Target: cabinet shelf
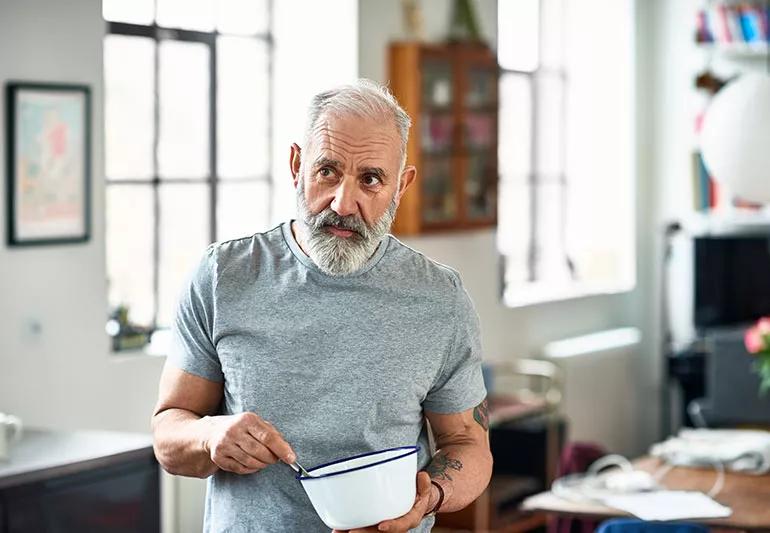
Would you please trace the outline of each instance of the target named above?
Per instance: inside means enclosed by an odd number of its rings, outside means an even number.
[[[729,212],[692,213],[682,221],[683,229],[693,235],[716,235],[728,233],[770,233],[770,211],[763,209],[754,211],[733,210]]]
[[[734,42],[730,43],[708,42],[697,43],[698,48],[709,53],[717,53],[721,55],[737,58],[767,58],[770,53],[770,43],[764,42]]]

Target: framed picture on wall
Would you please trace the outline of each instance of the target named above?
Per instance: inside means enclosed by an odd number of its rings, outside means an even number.
[[[85,242],[90,238],[90,90],[87,86],[17,82],[6,84],[7,196],[7,241],[10,246],[17,246]]]

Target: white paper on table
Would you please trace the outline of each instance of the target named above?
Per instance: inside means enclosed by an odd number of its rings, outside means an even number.
[[[609,496],[602,498],[603,503],[614,508],[628,512],[643,520],[650,521],[681,520],[699,518],[716,518],[729,517],[732,513],[731,509],[718,503],[704,493],[692,491],[665,491],[658,491]]]

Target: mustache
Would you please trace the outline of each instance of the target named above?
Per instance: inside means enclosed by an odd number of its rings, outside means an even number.
[[[361,219],[355,215],[343,216],[339,215],[330,208],[327,208],[317,214],[311,216],[309,221],[313,230],[320,230],[325,227],[332,226],[352,231],[359,235],[362,239],[368,239],[370,231],[368,225]]]

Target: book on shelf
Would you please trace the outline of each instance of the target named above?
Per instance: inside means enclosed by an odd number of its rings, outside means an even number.
[[[704,212],[708,212],[718,207],[720,200],[720,193],[718,184],[709,173],[704,163],[702,155],[700,151],[695,151],[692,155],[693,181],[693,206],[695,211]]]
[[[744,40],[748,43],[761,42],[766,40],[765,33],[761,21],[762,17],[759,11],[746,6],[741,6],[740,8],[739,17],[741,29]]]
[[[770,39],[770,6],[766,3],[745,3],[739,4],[720,2],[698,11],[696,23],[696,42],[704,44],[709,43],[725,44],[732,43],[767,43]]]
[[[735,215],[744,215],[749,216],[753,213],[758,213],[765,208],[764,204],[743,199],[739,197],[727,198],[719,184],[709,173],[704,163],[702,155],[699,151],[694,151],[692,155],[693,173],[693,206],[695,211],[706,214],[712,213],[717,209],[727,208]]]

